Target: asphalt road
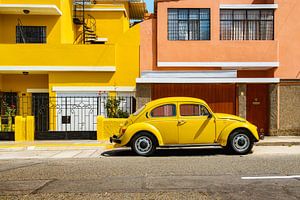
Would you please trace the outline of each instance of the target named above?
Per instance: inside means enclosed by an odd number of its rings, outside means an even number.
[[[282,147],[273,148],[274,154],[270,153],[270,147],[260,147],[260,153],[242,156],[225,155],[221,148],[161,149],[152,157],[138,157],[128,150],[112,150],[104,152],[99,158],[53,159],[12,159],[0,161],[0,199],[285,199],[300,199],[300,153],[285,150],[280,153]],[[299,175],[293,177],[289,175]]]

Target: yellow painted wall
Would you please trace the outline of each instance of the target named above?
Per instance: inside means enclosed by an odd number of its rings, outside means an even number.
[[[53,72],[49,73],[49,88],[51,92],[53,86],[136,86],[135,80],[139,74],[139,44],[140,38],[139,36],[140,26],[136,25],[120,36],[116,42],[115,59],[116,72]]]
[[[47,74],[41,75],[33,75],[13,74],[2,74],[1,77],[1,83],[2,87],[1,91],[4,92],[11,92],[26,93],[27,89],[47,89],[48,87],[48,76]]]
[[[17,15],[2,15],[2,23],[1,34],[5,36],[0,39],[0,45],[1,61],[0,65],[7,66],[11,65],[16,66],[85,66],[116,66],[116,72],[49,72],[48,75],[33,76],[13,75],[3,75],[2,79],[3,91],[25,92],[29,86],[32,88],[50,88],[50,96],[55,95],[51,91],[53,86],[135,86],[135,80],[139,74],[139,45],[140,41],[139,24],[129,29],[129,19],[123,11],[112,11],[90,12],[97,20],[97,35],[102,38],[108,38],[107,44],[91,45],[72,45],[78,27],[72,23],[72,0],[44,0],[42,4],[56,4],[63,12],[63,16],[49,16]],[[47,25],[48,38],[47,39],[47,44],[14,44],[16,39],[15,33],[16,31],[17,18],[21,19],[24,25]],[[128,2],[112,4],[110,0],[108,7],[126,8],[128,10]],[[3,0],[2,3],[25,3],[18,0]],[[26,3],[41,3],[41,0],[28,0]]]
[[[2,38],[1,43],[15,44],[16,42],[16,27],[18,23],[17,20],[19,18],[24,26],[47,26],[47,43],[50,44],[57,44],[61,43],[60,40],[60,25],[59,16],[44,16],[22,15],[3,15],[2,18],[3,20],[2,27],[6,27],[1,29],[2,33]]]
[[[76,29],[73,23],[72,17],[71,17],[73,14],[73,4],[72,6],[73,0],[62,0],[61,3],[60,9],[63,11],[63,15],[59,18],[61,18],[61,43],[64,44],[72,44],[74,41],[76,33]]]
[[[97,29],[96,33],[98,37],[104,38],[108,38],[108,43],[115,43],[119,36],[124,33],[123,22],[124,18],[123,17],[123,12],[89,12],[92,16],[96,18],[97,28]]]
[[[115,45],[80,45],[64,44],[60,45],[28,44],[18,44],[14,45],[0,44],[1,61],[0,65],[43,66],[115,66]]]

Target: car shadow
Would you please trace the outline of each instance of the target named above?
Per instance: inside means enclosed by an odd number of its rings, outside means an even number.
[[[202,147],[198,148],[194,147],[192,148],[161,148],[157,149],[153,155],[150,157],[180,157],[201,156],[207,156],[224,155],[228,155],[228,154],[223,148],[219,147]],[[103,152],[101,155],[107,157],[139,157],[138,155],[133,152],[130,148],[123,148],[121,149],[115,149]]]

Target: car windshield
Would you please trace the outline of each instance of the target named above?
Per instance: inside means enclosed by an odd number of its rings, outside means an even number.
[[[132,114],[135,116],[136,116],[142,112],[140,111],[143,111],[146,106],[145,104],[144,106],[143,106],[137,110],[137,111]]]

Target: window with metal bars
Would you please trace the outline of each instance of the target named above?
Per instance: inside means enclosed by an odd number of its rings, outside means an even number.
[[[238,10],[220,9],[220,39],[223,40],[274,40],[274,10],[265,9],[261,10]]]
[[[16,43],[46,43],[46,26],[16,26]]]
[[[210,9],[177,9],[169,8],[168,11],[168,40],[210,40]]]

